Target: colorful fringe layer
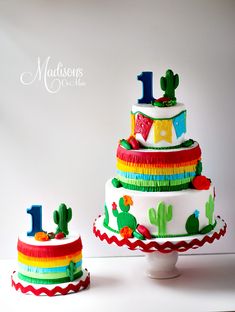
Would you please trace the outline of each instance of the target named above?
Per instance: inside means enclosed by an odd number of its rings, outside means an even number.
[[[192,147],[175,151],[167,150],[163,151],[149,150],[127,150],[119,145],[117,152],[117,175],[116,177],[120,182],[124,188],[135,190],[148,191],[175,191],[189,188],[192,181],[196,174],[196,169],[198,162],[201,158],[201,151],[199,145],[197,143]]]
[[[32,283],[41,284],[57,284],[72,281],[82,276],[82,244],[80,238],[70,243],[58,245],[41,245],[30,245],[18,240],[18,277],[22,280]],[[71,266],[72,261],[72,268]]]

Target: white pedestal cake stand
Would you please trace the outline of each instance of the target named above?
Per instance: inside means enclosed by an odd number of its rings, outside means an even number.
[[[217,224],[214,230],[206,234],[200,234],[192,236],[185,236],[169,238],[160,238],[141,240],[134,238],[124,238],[119,234],[107,229],[103,225],[104,216],[99,216],[95,221],[93,227],[93,231],[96,237],[100,238],[101,241],[105,240],[109,244],[114,243],[119,246],[126,246],[131,250],[139,250],[146,253],[147,265],[147,273],[150,278],[164,279],[178,277],[180,273],[176,267],[179,252],[184,252],[190,249],[196,249],[202,246],[206,243],[213,243],[216,239],[218,240],[225,235],[227,226],[224,220],[219,217],[216,217]]]

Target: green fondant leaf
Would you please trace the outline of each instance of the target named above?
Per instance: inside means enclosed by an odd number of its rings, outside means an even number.
[[[127,140],[123,139],[120,141],[120,145],[124,148],[128,150],[131,150],[132,148],[130,144]]]
[[[120,181],[116,178],[113,178],[112,181],[112,185],[116,188],[118,188],[122,186]]]
[[[140,240],[145,240],[145,237],[143,235],[136,231],[134,231],[133,234],[134,237]]]
[[[190,139],[185,141],[182,143],[183,148],[184,147],[189,147],[193,145],[194,144],[194,140]]]
[[[210,224],[206,226],[200,230],[200,234],[204,234],[208,233],[213,230],[216,226],[217,224],[217,222],[216,219],[213,225]]]
[[[213,230],[213,225],[210,224],[206,226],[200,230],[200,234],[204,234],[208,233]]]
[[[199,160],[196,167],[196,175],[201,175],[202,171],[202,162]]]

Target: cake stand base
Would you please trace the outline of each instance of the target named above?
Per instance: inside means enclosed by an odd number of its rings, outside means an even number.
[[[146,272],[148,276],[149,277],[155,279],[167,279],[177,277],[181,274],[178,270],[175,265],[176,265],[178,258],[178,252],[174,251],[173,251],[169,253],[161,253],[157,251],[154,252],[146,254],[147,268]]]
[[[227,227],[225,221],[218,216],[216,218],[216,227],[210,232],[206,234],[199,234],[190,236],[186,236],[162,238],[157,238],[142,240],[134,238],[123,238],[119,233],[115,233],[109,230],[103,225],[104,219],[104,215],[98,217],[95,221],[93,227],[93,232],[101,241],[105,241],[109,244],[115,244],[120,247],[124,246],[132,250],[138,250],[144,252],[146,256],[146,273],[150,278],[161,279],[165,279],[174,278],[180,275],[176,265],[178,258],[178,252],[185,252],[191,249],[197,249],[207,243],[211,244],[216,240],[218,240],[225,235]]]

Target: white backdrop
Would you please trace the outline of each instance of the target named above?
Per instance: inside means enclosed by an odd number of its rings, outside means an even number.
[[[213,245],[206,246],[195,252],[235,252],[234,163],[234,132],[235,40],[235,1],[230,1],[32,1],[0,1],[0,167],[0,237],[1,243],[0,258],[16,257],[16,244],[18,232],[30,230],[31,221],[25,210],[33,204],[43,204],[43,223],[45,228],[54,230],[52,213],[62,201],[73,208],[74,216],[69,228],[82,234],[85,256],[133,255],[130,251],[113,246],[107,246],[92,235],[92,221],[103,211],[104,199],[104,185],[107,179],[115,175],[115,154],[118,140],[130,134],[130,107],[142,94],[142,84],[135,79],[140,72],[149,70],[154,72],[154,94],[157,98],[162,95],[159,84],[160,76],[164,75],[166,69],[171,68],[180,75],[180,85],[177,90],[177,99],[187,105],[188,136],[200,142],[203,154],[204,173],[214,181],[217,191],[216,212],[226,219],[229,227],[226,237]],[[53,94],[46,90],[45,81],[37,79],[27,87],[20,82],[22,72],[36,73],[38,56],[43,63],[50,56],[49,68],[55,68],[60,61],[66,67],[83,69],[82,81],[86,85],[63,87]]]

